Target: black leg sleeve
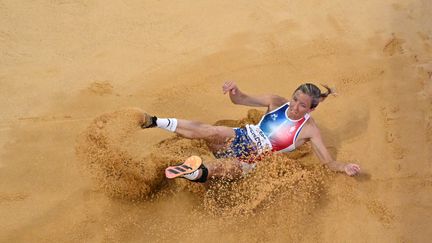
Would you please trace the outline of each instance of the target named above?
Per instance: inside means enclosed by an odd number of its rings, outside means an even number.
[[[208,170],[202,163],[200,167],[198,167],[202,170],[202,174],[200,178],[196,180],[193,180],[193,182],[197,182],[202,183],[206,182],[208,177]]]

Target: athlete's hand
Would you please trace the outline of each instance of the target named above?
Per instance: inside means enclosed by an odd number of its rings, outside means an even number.
[[[230,94],[235,95],[237,94],[239,90],[236,83],[233,81],[228,81],[224,83],[222,87],[223,94],[229,93]]]
[[[344,166],[344,170],[347,175],[351,176],[358,175],[360,173],[360,169],[359,165],[355,164],[347,164]]]

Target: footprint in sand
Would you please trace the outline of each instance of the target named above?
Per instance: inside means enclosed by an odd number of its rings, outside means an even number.
[[[395,131],[394,131],[392,127],[395,122],[399,117],[399,111],[400,109],[398,105],[390,105],[381,108],[381,113],[384,119],[384,123],[386,135],[386,142],[391,145],[392,156],[393,158],[398,160],[404,158],[406,152],[404,148],[400,145],[400,135]]]
[[[386,135],[386,139],[387,143],[391,143],[400,138],[401,137],[395,134],[390,131],[387,131]]]
[[[404,47],[403,49],[403,44],[406,42],[402,39],[398,38],[394,35],[393,36],[385,45],[383,49],[384,54],[388,56],[392,56],[396,54],[403,54],[405,51]]]
[[[0,203],[7,202],[12,202],[21,201],[25,200],[29,196],[28,194],[20,193],[0,193]]]
[[[384,118],[384,123],[386,127],[387,127],[391,126],[394,122],[396,120],[399,118],[399,114],[398,114],[400,109],[398,105],[388,105],[381,108],[381,112]]]
[[[427,62],[416,64],[413,65],[417,68],[418,68],[418,74],[422,80],[424,85],[432,85],[432,61],[428,62]]]
[[[364,84],[375,80],[378,80],[385,72],[384,70],[378,67],[376,67],[364,72],[366,71],[352,71],[348,73],[344,74],[343,74],[336,79],[337,85],[336,87],[339,92],[344,93],[354,92],[353,86]]]
[[[405,156],[406,150],[399,144],[394,144],[392,147],[392,154],[393,158],[399,160],[404,158]]]
[[[108,81],[105,81],[101,82],[92,82],[88,88],[86,90],[92,94],[100,95],[100,96],[113,94],[113,87]]]
[[[417,93],[418,95],[424,99],[428,99],[431,103],[432,101],[432,61],[428,62],[414,65],[417,69],[418,78],[423,86],[421,91]],[[429,106],[429,108],[426,112],[425,116],[426,132],[426,140],[429,144],[430,143],[432,142],[432,106]]]

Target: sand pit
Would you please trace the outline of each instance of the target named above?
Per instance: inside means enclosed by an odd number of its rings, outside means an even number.
[[[391,1],[298,1],[235,2],[229,1],[180,2],[156,1],[94,1],[0,2],[0,105],[2,112],[0,126],[0,242],[7,242],[270,242],[429,242],[432,237],[431,219],[432,195],[432,48],[431,3],[425,0]],[[275,157],[259,166],[250,176],[238,181],[219,181],[207,188],[181,180],[165,181],[158,172],[166,165],[180,161],[192,154],[201,154],[206,161],[213,158],[203,142],[187,140],[158,129],[143,131],[137,127],[136,111],[124,107],[137,107],[154,115],[236,126],[252,121],[247,107],[233,105],[220,89],[225,80],[235,80],[243,91],[252,94],[276,94],[286,97],[300,84],[306,82],[323,83],[336,88],[339,97],[330,97],[312,113],[320,128],[327,148],[338,161],[360,163],[363,175],[354,178],[332,173],[323,168],[307,146],[286,157]]]

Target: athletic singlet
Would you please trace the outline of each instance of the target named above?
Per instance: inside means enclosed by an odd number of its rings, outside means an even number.
[[[302,118],[298,120],[289,119],[286,113],[289,106],[289,102],[264,115],[258,125],[246,125],[248,135],[258,148],[258,153],[270,150],[274,152],[292,152],[295,148],[295,142],[300,132],[304,125],[310,117],[309,112]]]

